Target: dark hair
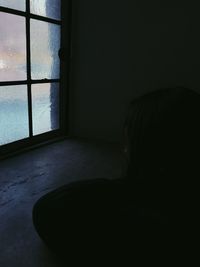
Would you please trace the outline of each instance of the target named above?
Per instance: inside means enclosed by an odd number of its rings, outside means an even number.
[[[165,89],[161,89],[147,94],[136,99],[131,102],[127,118],[124,127],[126,135],[129,153],[129,160],[127,176],[132,178],[147,175],[151,175],[170,174],[179,172],[183,174],[191,168],[196,171],[197,163],[197,156],[196,152],[199,152],[200,144],[199,146],[200,136],[199,124],[200,118],[200,95],[194,91],[186,88],[182,88]]]

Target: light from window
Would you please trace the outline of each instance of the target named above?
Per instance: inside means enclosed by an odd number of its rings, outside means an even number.
[[[2,6],[18,10],[25,11],[25,0],[0,0],[0,6]]]
[[[60,63],[59,54],[61,35],[61,22],[60,18],[61,0],[0,0],[0,146],[24,139],[30,139],[37,135],[44,134],[54,131],[59,130],[60,126]]]

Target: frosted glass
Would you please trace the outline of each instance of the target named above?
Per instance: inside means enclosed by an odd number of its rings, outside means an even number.
[[[53,130],[58,129],[59,127],[59,84],[57,83],[46,83],[44,84],[36,84],[32,85],[32,104],[33,126],[33,134],[35,135],[47,132]]]
[[[60,47],[60,26],[50,23],[34,20],[32,18],[31,23],[31,75],[32,79],[55,79],[59,78],[60,70],[60,62],[58,54]]]
[[[30,7],[31,13],[47,17],[59,20],[61,15],[60,16],[61,10],[61,1],[59,0],[30,0]]]
[[[25,80],[27,76],[26,75],[26,44],[25,23],[25,18],[20,16],[10,14],[2,12],[0,12],[0,81]]]
[[[2,6],[18,10],[25,11],[25,0],[0,0],[0,6]]]
[[[28,117],[27,87],[24,85],[18,85],[16,86],[1,86],[0,89],[0,145],[6,144],[15,141],[25,138],[29,136]]]

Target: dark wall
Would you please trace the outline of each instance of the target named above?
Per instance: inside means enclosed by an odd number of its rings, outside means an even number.
[[[197,1],[195,6],[193,1],[186,4],[181,1],[155,1],[143,0],[139,1],[129,0],[73,0],[73,29],[72,52],[72,76],[70,92],[70,133],[77,136],[103,139],[117,142],[121,138],[123,120],[130,100],[137,96],[153,89],[180,85],[196,89],[200,88],[199,80],[200,66],[200,42],[199,37],[200,17],[198,13]]]

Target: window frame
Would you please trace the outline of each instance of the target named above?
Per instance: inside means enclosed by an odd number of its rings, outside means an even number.
[[[0,159],[7,157],[14,154],[22,152],[25,150],[30,149],[59,140],[65,139],[68,135],[68,101],[70,68],[71,50],[70,52],[71,44],[71,0],[61,0],[61,19],[59,20],[54,19],[30,13],[30,1],[26,0],[26,10],[22,11],[0,6],[0,11],[4,12],[8,14],[12,14],[22,16],[25,18],[26,35],[26,61],[27,79],[19,81],[6,81],[0,82],[0,86],[21,85],[27,85],[28,101],[28,109],[29,131],[29,137],[27,138],[12,142],[4,145],[0,145]],[[61,42],[59,54],[60,60],[60,75],[59,79],[31,79],[31,65],[30,20],[32,19],[52,23],[60,26],[61,30]],[[31,85],[36,84],[53,83],[55,82],[59,83],[59,122],[60,128],[55,130],[33,136],[32,106]]]

